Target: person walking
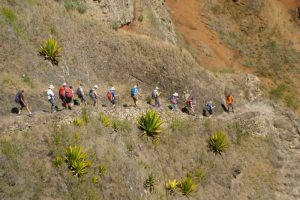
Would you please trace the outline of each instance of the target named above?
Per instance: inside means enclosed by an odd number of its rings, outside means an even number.
[[[107,93],[107,97],[108,99],[111,103],[113,108],[115,108],[117,101],[116,97],[119,95],[116,94],[116,90],[115,87],[111,87],[108,91]]]
[[[179,95],[177,95],[179,94],[175,92],[171,97],[170,100],[172,108],[173,111],[177,112],[178,110],[177,100]]]
[[[209,113],[209,119],[213,114],[213,110],[215,107],[215,105],[214,107],[212,101],[209,101],[206,105],[207,112]]]
[[[84,92],[83,88],[83,84],[80,84],[76,91],[76,93],[78,97],[81,101],[81,103],[84,103],[82,104],[87,105],[87,99]]]
[[[25,99],[24,95],[25,91],[23,90],[19,90],[21,91],[18,91],[15,97],[15,102],[20,104],[20,108],[18,114],[19,115],[21,115],[23,107],[24,109],[25,107],[28,112],[30,117],[32,116],[32,114],[30,110],[29,109],[28,105],[25,101]]]
[[[51,105],[51,112],[56,112],[56,104],[53,90],[54,88],[54,86],[53,85],[49,85],[47,92],[47,98]]]
[[[139,90],[137,86],[138,85],[134,85],[131,89],[131,96],[134,102],[134,106],[137,107],[138,103],[138,96],[141,96],[139,92]]]
[[[89,92],[89,96],[92,98],[93,102],[93,106],[97,106],[98,104],[98,95],[96,91],[98,88],[97,84],[96,86],[95,84]]]
[[[67,84],[65,83],[63,83],[61,87],[59,89],[59,98],[60,98],[62,102],[62,106],[66,109],[66,99],[65,97],[66,93],[65,95],[66,91],[65,93],[66,87]]]
[[[159,92],[159,88],[157,86],[152,92],[152,99],[156,100],[155,101],[155,107],[159,108],[160,106],[159,95],[160,97],[161,92]]]
[[[194,111],[195,104],[193,96],[189,95],[186,99],[186,107],[189,113],[194,114],[195,114],[195,109]]]
[[[73,88],[72,86],[68,86],[70,87],[65,87],[65,98],[66,108],[69,108],[67,109],[72,110],[73,103],[73,99],[74,95]]]
[[[226,96],[227,111],[229,114],[230,111],[230,107],[233,113],[234,111],[233,102],[234,98],[233,95],[229,94]]]

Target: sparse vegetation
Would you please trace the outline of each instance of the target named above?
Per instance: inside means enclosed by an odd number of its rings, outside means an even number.
[[[84,125],[84,122],[81,117],[76,117],[73,122],[74,125],[80,127]]]
[[[57,58],[61,56],[59,55],[62,50],[58,45],[57,41],[55,39],[51,38],[47,40],[43,44],[40,49],[40,53],[45,59],[50,60],[52,64],[57,65],[58,63],[58,62]]]
[[[76,10],[80,13],[82,14],[86,12],[87,8],[87,7],[84,1],[76,0],[66,0],[65,3],[65,8],[68,10]]]
[[[27,74],[23,74],[22,77],[22,81],[27,84],[30,88],[34,88],[33,78],[32,80]]]
[[[281,84],[280,84],[275,88],[272,89],[270,93],[271,97],[276,99],[280,99],[283,98],[285,90],[287,89],[287,85],[283,83]]]
[[[142,14],[140,16],[139,14],[138,21],[141,22],[142,22],[144,18]]]
[[[161,125],[164,123],[157,112],[156,112],[151,109],[149,110],[148,110],[146,114],[142,114],[138,120],[138,127],[149,137],[155,138],[156,137],[161,133],[162,129],[161,130]]]
[[[187,120],[175,117],[172,121],[171,126],[170,124],[170,128],[174,131],[181,131],[187,128],[188,124]]]
[[[118,30],[121,26],[121,23],[118,21],[113,21],[111,24],[111,28],[114,30]]]
[[[99,119],[103,126],[104,125],[106,127],[110,127],[111,123],[111,122],[110,118],[106,115],[104,114],[100,114],[100,115]]]
[[[227,150],[228,146],[228,141],[227,136],[224,132],[220,131],[219,131],[217,132],[216,132],[210,136],[209,141],[208,140],[210,150],[217,154],[221,154],[223,152]]]
[[[106,172],[106,167],[104,165],[100,164],[98,168],[98,172],[100,175],[104,175]]]
[[[53,163],[56,167],[60,167],[63,163],[63,160],[61,156],[56,156],[53,162]]]
[[[147,190],[148,188],[150,192],[153,192],[155,188],[155,178],[153,174],[151,172],[147,178],[144,183],[144,186]]]
[[[131,126],[129,121],[128,120],[124,120],[114,119],[112,122],[112,129],[113,127],[114,131],[118,132],[119,131],[125,132],[129,132],[131,130]]]
[[[9,8],[3,7],[1,11],[2,15],[6,18],[7,22],[11,25],[14,25],[16,21],[17,17],[13,11],[14,10],[12,10]]]

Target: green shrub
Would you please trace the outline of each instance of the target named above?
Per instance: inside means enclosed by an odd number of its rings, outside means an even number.
[[[107,116],[103,114],[100,114],[100,115],[99,119],[102,124],[106,127],[109,127],[111,123],[110,118]]]
[[[280,84],[275,88],[273,88],[270,92],[271,97],[276,99],[280,99],[283,98],[285,90],[287,89],[287,85],[283,83],[281,84]]]
[[[111,28],[114,30],[117,30],[121,27],[121,23],[117,21],[113,21],[111,24]]]
[[[164,123],[158,113],[151,109],[149,110],[148,110],[146,114],[142,114],[138,120],[138,128],[145,132],[144,133],[145,135],[146,133],[148,137],[153,137],[153,138],[157,137],[162,130],[161,128],[160,130],[161,125]]]
[[[11,9],[7,8],[3,7],[5,8],[2,8],[1,12],[2,14],[6,19],[10,25],[13,25],[16,21],[17,17],[13,11]]]
[[[145,181],[144,184],[144,186],[147,190],[148,188],[150,192],[154,191],[155,187],[155,178],[153,174],[149,174],[149,175]]]
[[[189,175],[187,175],[187,176],[183,178],[180,182],[179,187],[180,190],[183,195],[188,197],[189,196],[196,190],[197,186],[192,179],[193,178]]]
[[[99,181],[99,179],[97,175],[95,174],[94,173],[91,179],[91,180],[93,184],[97,184]]]
[[[142,14],[140,16],[139,14],[138,21],[141,22],[142,22],[144,18]]]
[[[60,167],[62,165],[63,161],[62,157],[60,156],[56,156],[53,162],[53,163],[56,167]]]
[[[223,132],[219,131],[221,132],[216,132],[210,136],[209,141],[208,140],[210,150],[217,154],[220,154],[225,151],[228,147],[228,142],[227,135]]]
[[[195,173],[195,177],[199,179],[203,178],[204,176],[204,172],[202,168],[197,168],[199,169],[196,169]]]
[[[76,0],[67,0],[65,3],[65,8],[68,10],[76,10],[80,13],[82,14],[86,12],[87,8],[86,4],[83,2]]]
[[[174,194],[174,193],[176,189],[179,185],[180,183],[175,179],[173,180],[168,180],[168,181],[165,185],[165,189],[168,190],[171,195]]]
[[[171,123],[170,128],[174,131],[181,131],[187,128],[188,125],[187,120],[179,118],[177,118],[177,117],[173,119]]]
[[[73,174],[75,176],[79,177],[86,173],[87,173],[87,171],[90,167],[91,166],[91,162],[86,160],[86,152],[85,154],[82,150],[82,147],[79,147],[75,145],[76,146],[69,146],[65,151],[65,160],[68,165],[68,167]]]
[[[297,98],[290,95],[288,95],[284,97],[284,100],[287,106],[292,109],[297,110],[299,106],[298,100],[296,99]]]
[[[84,122],[81,117],[76,117],[73,122],[74,125],[80,127],[84,125]]]
[[[98,168],[98,172],[100,175],[104,175],[106,172],[106,167],[104,165],[100,164]]]
[[[55,39],[49,38],[51,39],[46,40],[43,45],[40,49],[40,53],[45,59],[50,60],[52,64],[57,65],[58,63],[58,62],[57,58],[61,56],[59,54],[62,50],[58,45],[57,41]]]
[[[112,127],[116,132],[119,131],[127,132],[131,130],[131,128],[130,124],[128,120],[122,120],[114,119],[112,122]]]

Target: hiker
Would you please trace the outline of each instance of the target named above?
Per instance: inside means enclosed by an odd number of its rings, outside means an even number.
[[[139,92],[139,90],[137,86],[138,85],[133,85],[135,86],[131,88],[131,96],[134,102],[134,106],[136,107],[138,103],[138,96],[141,96]]]
[[[87,99],[84,93],[83,86],[83,84],[79,84],[81,85],[77,88],[76,93],[78,97],[81,101],[81,103],[84,103],[82,104],[87,105]]]
[[[156,108],[160,107],[160,104],[159,97],[161,93],[162,92],[157,91],[160,89],[157,87],[153,90],[152,95],[152,99],[156,100],[155,101],[155,107],[158,107]]]
[[[177,95],[179,94],[175,92],[170,98],[171,106],[172,106],[172,110],[176,112],[178,111],[177,99],[179,95]]]
[[[98,96],[96,91],[98,88],[97,84],[96,86],[95,84],[89,92],[89,96],[92,98],[93,102],[93,106],[97,106],[98,102]]]
[[[66,100],[65,95],[66,83],[62,83],[64,84],[59,88],[59,98],[60,98],[62,102],[62,105],[65,109],[66,107]]]
[[[19,110],[18,115],[21,115],[22,111],[23,108],[25,107],[28,112],[30,117],[32,116],[32,114],[28,107],[28,106],[25,101],[24,92],[26,91],[22,90],[19,90],[21,91],[18,91],[15,97],[15,102],[20,104],[20,106],[21,106]]]
[[[67,109],[72,110],[72,104],[74,95],[73,88],[72,86],[68,86],[70,87],[65,87],[65,98],[66,108],[69,108]]]
[[[209,101],[206,105],[206,109],[209,114],[209,119],[213,114],[213,110],[215,107],[215,105],[214,107],[212,101]]]
[[[232,112],[234,112],[233,103],[234,98],[233,95],[229,94],[228,94],[226,98],[227,110],[228,114],[230,111],[230,107],[232,110]]]
[[[111,87],[107,93],[107,97],[108,99],[111,103],[113,108],[115,108],[117,102],[116,98],[118,95],[116,93],[115,87]]]
[[[51,105],[51,112],[56,112],[56,104],[53,90],[54,88],[54,86],[53,85],[49,85],[47,92],[47,98]]]
[[[186,107],[189,113],[194,114],[195,114],[194,107],[195,107],[194,100],[193,96],[189,95],[186,99],[185,104],[186,102]]]

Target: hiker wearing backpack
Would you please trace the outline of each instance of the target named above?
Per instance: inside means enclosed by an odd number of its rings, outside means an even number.
[[[84,105],[87,105],[87,99],[84,93],[83,86],[83,84],[79,84],[81,85],[77,88],[76,93],[78,97],[81,101],[81,103],[84,103]]]
[[[161,93],[162,92],[157,91],[160,89],[157,87],[152,91],[152,99],[156,100],[155,101],[155,107],[158,107],[156,108],[160,107],[160,104],[159,97]]]
[[[115,87],[111,87],[108,91],[107,93],[107,97],[108,99],[111,103],[113,108],[115,108],[117,100],[116,99],[117,95],[118,96],[116,93]]]
[[[23,107],[24,109],[25,107],[28,112],[30,117],[32,116],[32,114],[28,107],[28,106],[25,101],[24,92],[26,91],[22,90],[19,90],[21,91],[18,91],[15,97],[15,102],[20,104],[20,108],[18,114],[19,115],[21,115]]]
[[[195,113],[194,109],[195,105],[193,96],[189,95],[186,99],[185,104],[186,102],[186,107],[189,112],[189,113],[194,114]]]
[[[69,108],[67,109],[72,110],[72,104],[74,95],[73,91],[73,87],[71,86],[67,87],[65,87],[65,98],[66,108]]]
[[[209,114],[209,119],[213,114],[213,110],[215,107],[215,105],[214,107],[212,101],[209,101],[206,105],[206,109]]]
[[[66,102],[65,93],[66,87],[66,83],[62,83],[64,84],[59,88],[59,98],[60,98],[62,102],[62,105],[65,109],[66,107]]]
[[[179,95],[177,95],[179,94],[175,92],[170,98],[170,100],[172,108],[173,111],[177,112],[178,110],[177,100]]]
[[[51,110],[52,112],[56,112],[56,104],[53,90],[54,88],[54,86],[53,85],[49,85],[47,92],[47,98],[51,105]]]
[[[136,107],[138,103],[138,96],[141,96],[139,92],[139,90],[137,86],[138,85],[133,85],[135,86],[131,88],[131,93],[130,91],[131,95],[131,96],[134,102],[134,106]]]
[[[98,88],[97,84],[96,86],[95,84],[89,92],[89,96],[92,98],[93,102],[93,106],[97,106],[98,102],[98,95],[96,91]]]
[[[231,107],[232,111],[233,112],[234,112],[233,103],[234,98],[233,95],[229,94],[226,96],[227,111],[229,114],[230,110]]]

